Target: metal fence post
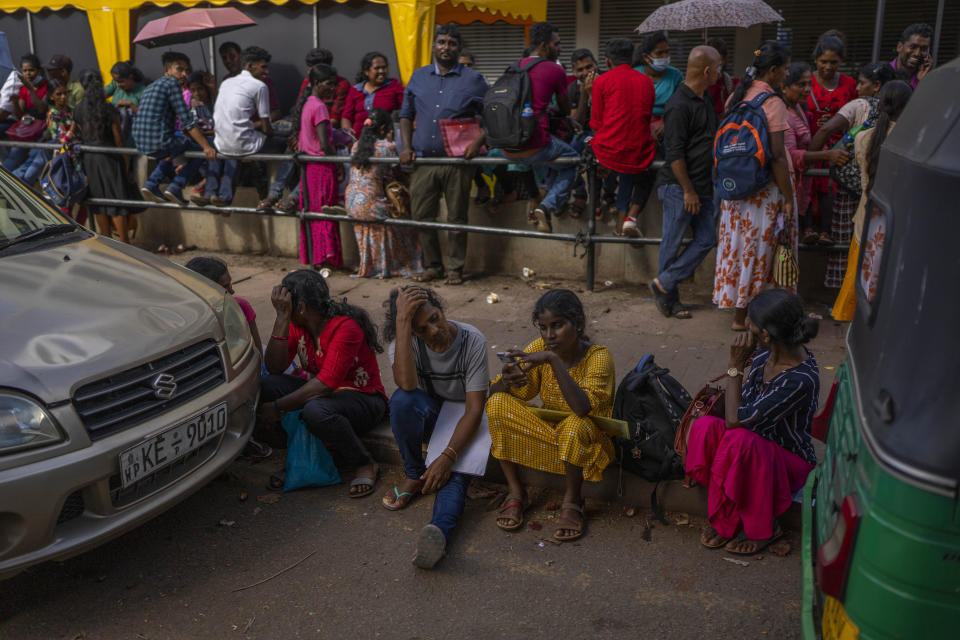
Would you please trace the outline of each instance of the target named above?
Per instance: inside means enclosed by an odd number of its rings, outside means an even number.
[[[593,239],[596,229],[596,214],[598,185],[597,180],[597,163],[592,163],[587,169],[587,229],[585,253],[586,263],[586,289],[593,292],[595,283],[595,246]]]

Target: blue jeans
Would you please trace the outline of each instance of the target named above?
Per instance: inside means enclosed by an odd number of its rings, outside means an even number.
[[[207,162],[206,181],[204,187],[204,195],[209,198],[216,196],[229,203],[233,201],[235,179],[239,166],[239,161],[235,159],[220,159]]]
[[[26,148],[16,147],[9,149],[9,153],[1,166],[9,172],[12,172],[25,162],[31,150]]]
[[[26,184],[31,185],[37,180],[42,172],[45,165],[52,157],[52,152],[44,149],[30,149],[26,161],[21,164],[17,169],[12,172],[14,176],[18,178]]]
[[[159,160],[157,166],[144,183],[147,188],[156,188],[163,182],[169,179],[171,184],[176,186],[182,191],[188,182],[200,169],[207,160],[200,158],[189,158],[183,166],[180,172],[176,174],[174,160],[185,151],[201,151],[200,146],[191,139],[177,137],[171,148],[145,155]]]
[[[277,170],[276,176],[269,188],[269,195],[277,199],[281,197],[284,189],[290,182],[297,170],[297,166],[295,162],[291,161],[285,161],[280,164]],[[267,139],[259,153],[270,154],[282,154],[290,152],[286,137],[274,136]]]
[[[404,462],[404,472],[407,478],[419,479],[426,470],[422,450],[423,443],[428,441],[433,431],[443,402],[434,398],[419,388],[410,392],[398,389],[390,399],[391,428]],[[436,526],[443,532],[448,544],[453,530],[456,526],[462,514],[465,502],[467,488],[471,480],[470,476],[453,471],[448,482],[436,492],[431,523]]]
[[[658,195],[662,203],[663,223],[662,240],[659,253],[658,274],[657,278],[665,290],[674,294],[679,282],[691,276],[707,254],[717,243],[716,225],[717,219],[713,198],[700,196],[701,207],[698,214],[692,215],[686,212],[683,205],[683,191],[679,184],[668,184],[658,187]],[[693,240],[678,257],[684,233],[688,225],[693,228]]]
[[[547,208],[552,212],[556,212],[558,208],[565,204],[577,174],[577,165],[553,165],[552,161],[561,157],[578,157],[578,153],[569,145],[555,137],[551,136],[551,142],[535,153],[525,157],[506,156],[517,163],[528,165],[542,164],[548,169],[547,178],[548,191],[540,205]]]

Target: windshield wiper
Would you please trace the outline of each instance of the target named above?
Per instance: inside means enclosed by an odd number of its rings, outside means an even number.
[[[0,251],[17,244],[77,231],[78,227],[72,224],[55,224],[30,231],[5,242],[0,244]]]

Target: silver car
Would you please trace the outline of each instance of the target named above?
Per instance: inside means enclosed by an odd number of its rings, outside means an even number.
[[[73,556],[135,527],[181,501],[223,471],[242,450],[252,431],[258,394],[261,362],[238,304],[222,288],[166,260],[87,231],[51,208],[6,173],[0,170],[0,578],[8,577],[36,563]]]

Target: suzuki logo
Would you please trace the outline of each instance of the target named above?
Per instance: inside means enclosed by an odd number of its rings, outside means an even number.
[[[151,386],[154,390],[154,394],[158,399],[165,400],[169,399],[175,394],[177,387],[174,376],[165,373],[157,376],[153,381]]]

